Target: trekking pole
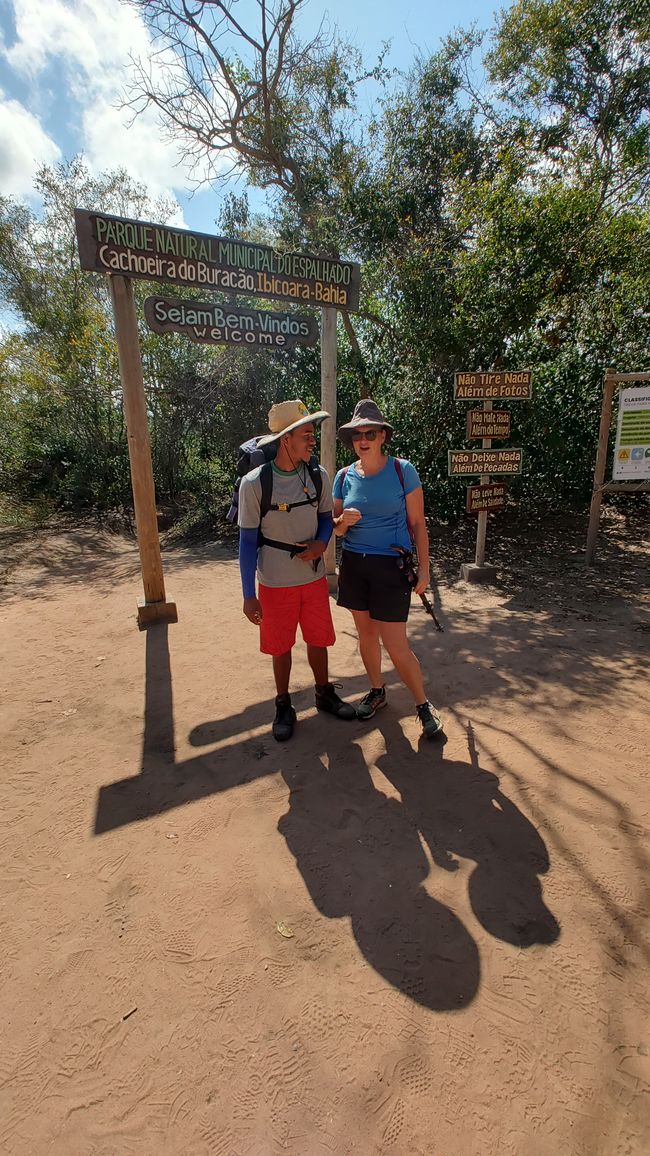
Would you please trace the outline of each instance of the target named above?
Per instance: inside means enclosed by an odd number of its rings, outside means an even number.
[[[412,587],[416,587],[418,580],[418,575],[415,566],[415,561],[413,552],[394,544],[391,548],[399,555],[398,564],[403,571],[407,580]],[[436,616],[433,605],[423,592],[419,596],[426,613],[432,618],[438,631],[445,632]]]
[[[419,596],[425,610],[433,620],[438,631],[444,633],[444,629],[437,618],[431,601],[427,598],[426,594],[422,593]]]

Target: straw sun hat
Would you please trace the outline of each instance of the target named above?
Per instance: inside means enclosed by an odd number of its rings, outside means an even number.
[[[258,446],[262,446],[279,439],[303,425],[310,424],[319,425],[331,416],[325,411],[308,412],[307,408],[300,399],[278,402],[272,406],[268,415],[268,425],[270,433],[262,436],[258,441]]]

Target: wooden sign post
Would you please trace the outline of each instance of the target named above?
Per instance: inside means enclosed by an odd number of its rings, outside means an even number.
[[[108,277],[113,306],[126,425],[137,536],[145,598],[138,601],[138,624],[141,629],[152,623],[160,621],[177,622],[177,609],[175,603],[166,597],[158,532],[156,504],[146,403],[144,388],[137,319],[131,281],[122,275]]]
[[[321,463],[333,482],[336,470],[336,437],[337,415],[336,380],[337,370],[337,309],[324,307],[321,311],[321,409],[331,415],[331,420],[322,423],[320,433],[320,457]],[[330,589],[334,588],[336,581],[336,540],[333,534],[324,553],[324,563]]]
[[[332,478],[335,470],[336,396],[336,333],[337,307],[353,312],[359,305],[360,265],[325,256],[287,252],[264,245],[191,232],[173,227],[76,209],[75,220],[81,269],[108,274],[114,311],[127,431],[136,522],[145,598],[137,607],[140,628],[154,621],[177,621],[177,607],[165,594],[139,340],[131,277],[229,294],[271,298],[321,308],[321,405],[333,418],[322,427],[321,461]],[[193,341],[280,349],[317,342],[317,329],[313,317],[187,300],[151,297],[145,302],[146,322],[155,332],[182,332]],[[324,557],[328,576],[335,574],[335,550],[331,543]]]
[[[474,566],[482,569],[482,580],[493,580],[496,576],[496,568],[488,567],[493,572],[488,578],[485,563],[485,550],[487,523],[488,514],[486,510],[481,510],[478,515],[477,533]],[[492,445],[491,437],[486,437],[482,439],[482,449],[490,449]],[[490,399],[483,402],[484,413],[491,411],[493,403]],[[490,481],[490,475],[481,475],[480,480],[480,485],[488,485]]]
[[[478,512],[475,562],[462,564],[460,574],[461,579],[472,582],[490,582],[496,579],[496,568],[485,562],[487,519],[490,511],[505,504],[505,488],[491,486],[491,474],[512,474],[522,472],[522,451],[518,449],[492,450],[492,438],[505,439],[510,435],[510,415],[505,411],[493,411],[493,400],[523,400],[532,397],[532,382],[530,370],[517,371],[463,372],[455,375],[454,391],[456,400],[482,400],[482,411],[470,410],[467,416],[467,440],[481,437],[482,451],[449,451],[449,475],[480,475],[480,485],[469,488],[467,506],[469,512]]]

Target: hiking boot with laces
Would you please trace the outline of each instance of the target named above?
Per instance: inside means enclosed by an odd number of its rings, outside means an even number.
[[[275,718],[272,725],[272,733],[274,738],[279,742],[286,741],[291,738],[296,720],[296,712],[291,703],[291,699],[289,694],[277,696],[275,700],[276,708]]]
[[[443,730],[443,725],[439,716],[430,702],[426,700],[423,704],[416,706],[417,715],[421,725],[423,736],[430,740]]]
[[[357,708],[357,717],[361,720],[368,720],[374,716],[377,710],[385,706],[387,701],[386,696],[385,685],[380,688],[372,688],[362,699]]]
[[[335,684],[328,683],[323,686],[316,686],[315,691],[315,702],[318,709],[332,714],[340,719],[349,720],[356,718],[356,711],[354,707],[342,700],[336,692]]]

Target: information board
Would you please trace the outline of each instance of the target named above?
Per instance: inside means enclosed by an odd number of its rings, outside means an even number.
[[[612,476],[614,480],[642,480],[650,478],[650,386],[620,389],[618,419]]]

